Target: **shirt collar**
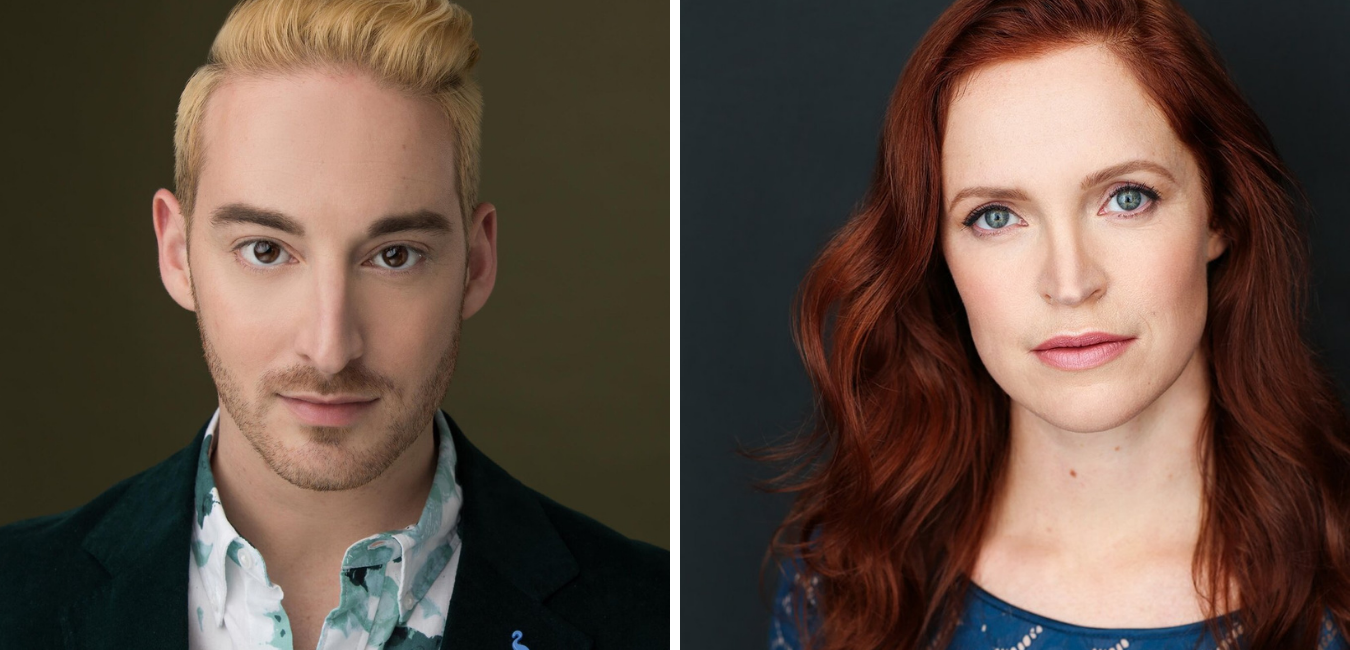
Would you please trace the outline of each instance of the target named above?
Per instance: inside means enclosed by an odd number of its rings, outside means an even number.
[[[405,528],[378,533],[352,544],[343,556],[342,571],[395,563],[386,567],[386,576],[397,584],[399,619],[405,622],[413,608],[425,595],[460,543],[457,526],[462,496],[455,475],[457,457],[449,424],[441,410],[437,409],[434,418],[434,431],[437,437],[438,458],[431,488],[418,522]],[[218,407],[208,424],[199,457],[195,485],[192,553],[218,621],[223,621],[228,586],[225,571],[226,557],[241,547],[252,547],[230,524],[221,505],[211,468],[211,460],[220,412]],[[265,567],[258,567],[261,576],[266,576]]]

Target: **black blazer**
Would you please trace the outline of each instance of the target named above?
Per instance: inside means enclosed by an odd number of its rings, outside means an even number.
[[[458,650],[512,649],[512,632],[522,631],[521,644],[535,650],[669,648],[669,553],[663,549],[628,539],[524,486],[472,446],[447,415],[457,453],[456,479],[463,487],[460,528],[463,547],[446,623],[444,646]],[[204,425],[190,445],[161,463],[114,486],[86,505],[64,513],[27,520],[0,528],[0,648],[187,648],[188,639],[188,575],[195,469],[205,431]]]

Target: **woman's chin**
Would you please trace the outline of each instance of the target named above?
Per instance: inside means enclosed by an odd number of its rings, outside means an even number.
[[[1086,434],[1102,432],[1117,428],[1134,418],[1147,407],[1147,400],[1095,399],[1086,399],[1079,395],[1058,395],[1048,394],[1049,400],[1044,396],[1032,403],[1014,402],[1014,409],[1019,407],[1032,416],[1055,428],[1069,432]]]

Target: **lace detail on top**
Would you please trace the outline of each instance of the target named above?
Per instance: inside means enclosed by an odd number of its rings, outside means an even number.
[[[1111,629],[1083,627],[1054,620],[1017,608],[971,583],[960,620],[948,650],[1236,650],[1245,647],[1242,641],[1243,627],[1233,614],[1221,618],[1220,629],[1225,631],[1217,641],[1209,634],[1205,621],[1164,628]],[[808,634],[819,629],[818,600],[819,578],[804,578],[800,562],[795,560],[781,565],[780,579],[774,600],[768,643],[769,650],[802,650],[801,623]],[[1324,619],[1317,650],[1350,650],[1335,623],[1328,615]]]

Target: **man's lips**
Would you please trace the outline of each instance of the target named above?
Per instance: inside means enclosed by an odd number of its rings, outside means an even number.
[[[364,416],[378,400],[378,398],[364,401],[353,401],[337,403],[317,403],[302,399],[298,399],[282,395],[281,398],[295,418],[305,424],[312,426],[343,427],[350,426]]]
[[[281,396],[285,398],[300,400],[317,404],[340,404],[366,402],[378,399],[378,397],[369,397],[357,395],[332,395],[326,396],[302,393],[281,394]]]

